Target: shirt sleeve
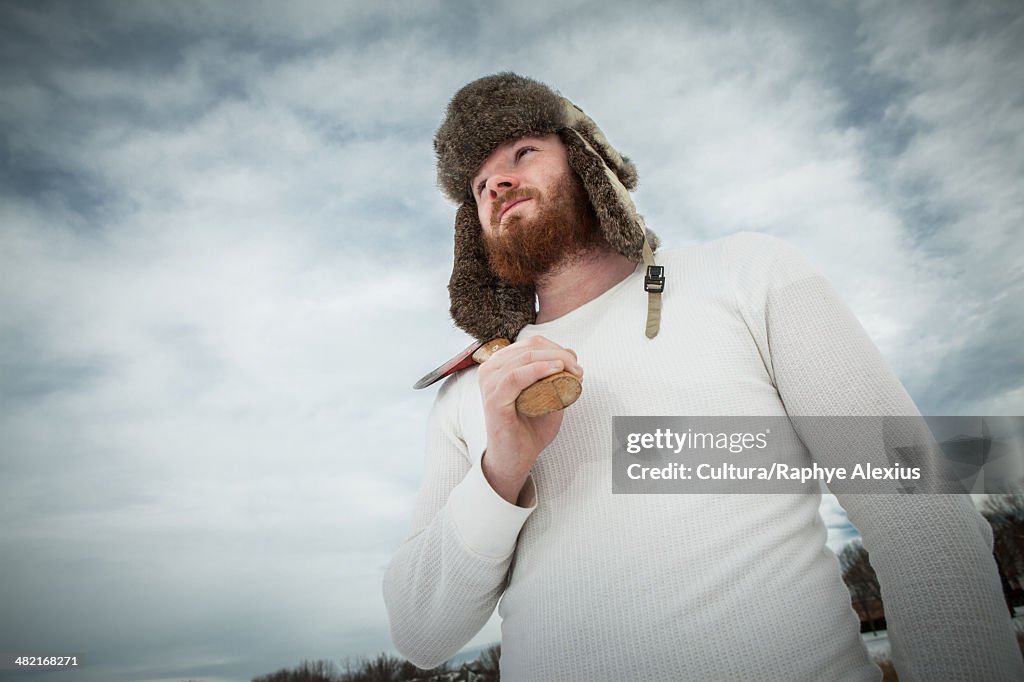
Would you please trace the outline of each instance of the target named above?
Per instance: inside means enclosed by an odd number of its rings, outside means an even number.
[[[460,382],[475,382],[475,376],[455,376],[442,387],[428,421],[427,452],[424,480],[415,505],[412,530],[388,566],[382,585],[394,645],[409,661],[422,668],[436,667],[456,654],[486,623],[505,587],[507,575],[520,529],[536,506],[536,492],[532,478],[528,479],[519,502],[527,506],[511,505],[491,488],[480,467],[482,448],[477,444],[473,453],[463,436],[460,403],[463,398]],[[475,393],[464,397],[471,401]]]
[[[862,536],[882,589],[893,661],[902,682],[918,680],[1024,680],[1024,669],[992,554],[991,529],[965,494],[847,494],[835,493]],[[738,275],[737,299],[757,339],[787,413],[792,417],[918,416],[919,412],[866,333],[830,285],[792,246],[773,238],[759,237],[753,264]],[[793,422],[813,458],[825,466],[853,467],[852,453],[863,453],[856,433],[841,434],[829,429],[803,428]],[[876,451],[877,461],[885,462],[885,454]]]

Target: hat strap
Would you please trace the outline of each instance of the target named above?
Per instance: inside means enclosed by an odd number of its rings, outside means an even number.
[[[644,236],[642,253],[646,271],[644,283],[645,289],[648,293],[648,310],[645,333],[648,338],[655,338],[659,332],[662,306],[662,294],[665,284],[664,267],[656,265],[652,251],[645,232]]]
[[[643,237],[642,257],[646,268],[644,287],[648,295],[648,310],[645,333],[648,338],[656,337],[660,329],[662,302],[661,296],[665,285],[664,267],[656,264],[647,236],[642,218],[637,213],[627,190],[601,153],[598,153],[578,128],[584,127],[616,165],[624,165],[624,160],[610,144],[594,121],[568,99],[563,97],[562,101],[567,123],[564,129],[571,130],[588,151],[598,159],[611,186],[618,198],[620,204],[634,216],[636,224]]]

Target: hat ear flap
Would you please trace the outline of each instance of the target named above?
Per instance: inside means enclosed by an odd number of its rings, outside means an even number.
[[[458,209],[455,224],[455,244],[453,270],[449,283],[450,313],[456,324],[470,335],[482,341],[498,337],[514,339],[523,327],[536,321],[535,292],[533,285],[515,286],[499,280],[489,269],[480,223],[475,206],[466,201]]]
[[[579,131],[569,128],[560,131],[560,135],[566,147],[568,164],[579,176],[597,216],[602,235],[614,250],[635,262],[641,262],[645,233],[652,250],[657,250],[658,240],[655,234],[646,228],[642,217],[638,214],[628,191],[617,175],[608,166],[602,157]]]

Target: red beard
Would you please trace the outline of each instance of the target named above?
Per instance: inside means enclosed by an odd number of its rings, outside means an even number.
[[[500,279],[515,285],[533,284],[556,267],[574,257],[603,245],[604,241],[597,228],[597,217],[577,174],[570,172],[559,183],[549,197],[532,188],[513,189],[492,207],[491,230],[484,230],[484,244],[490,268]],[[540,203],[539,213],[532,219],[513,214],[509,216],[502,227],[497,221],[503,206],[513,200],[529,198]]]

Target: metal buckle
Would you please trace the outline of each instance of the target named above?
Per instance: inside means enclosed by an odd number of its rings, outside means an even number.
[[[664,266],[650,265],[647,268],[644,284],[645,291],[649,293],[662,293],[665,285]]]

